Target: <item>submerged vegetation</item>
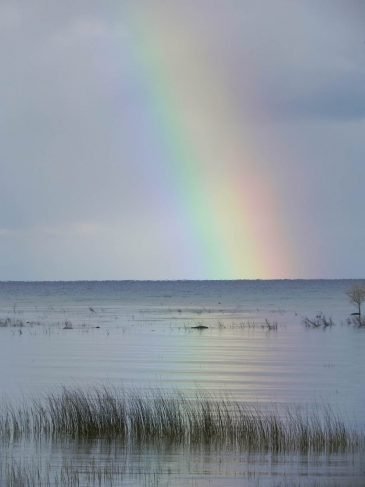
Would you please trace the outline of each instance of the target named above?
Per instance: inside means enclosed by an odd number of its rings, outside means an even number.
[[[0,416],[0,436],[11,440],[24,436],[36,438],[45,437],[57,438],[66,437],[77,439],[100,438],[116,438],[127,443],[164,441],[179,444],[223,444],[250,450],[279,452],[294,451],[324,451],[329,452],[363,447],[365,443],[365,432],[356,432],[348,428],[340,418],[328,407],[324,407],[319,411],[314,409],[305,413],[297,408],[287,408],[282,414],[275,410],[264,410],[234,401],[219,399],[203,394],[197,394],[194,398],[190,398],[179,392],[172,394],[156,390],[143,393],[105,388],[98,388],[87,391],[76,389],[63,389],[60,393],[48,395],[43,401],[35,400],[20,407],[3,406]]]

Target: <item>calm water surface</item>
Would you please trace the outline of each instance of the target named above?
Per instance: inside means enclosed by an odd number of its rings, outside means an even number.
[[[339,281],[128,282],[0,283],[0,320],[24,326],[0,326],[0,382],[1,400],[19,401],[23,397],[36,397],[65,385],[87,387],[101,384],[138,388],[154,387],[183,390],[187,394],[193,394],[198,390],[254,403],[311,405],[326,402],[338,410],[348,423],[361,429],[365,422],[365,330],[348,325],[346,321],[354,310],[345,294],[354,282]],[[91,461],[115,471],[119,465],[121,485],[365,485],[365,472],[361,455],[281,456],[214,450],[188,451],[175,447],[126,451],[120,445],[97,443],[81,444],[35,443],[22,441],[1,447],[2,471],[14,461],[26,465],[39,464],[44,471],[58,472],[63,465],[88,469]],[[334,319],[335,327],[326,330],[308,329],[303,325],[304,316],[313,317],[320,312]],[[268,331],[265,320],[277,324],[277,331]],[[190,328],[198,325],[208,326],[202,331]],[[83,485],[93,485],[94,481],[89,479]]]

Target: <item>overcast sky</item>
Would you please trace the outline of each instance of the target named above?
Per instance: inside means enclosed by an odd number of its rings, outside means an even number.
[[[188,0],[74,1],[0,0],[0,280],[134,279],[250,277],[283,278],[312,278],[365,277],[365,2],[361,0],[223,0]],[[192,70],[180,83],[190,83],[189,93],[202,92],[215,86],[215,69],[235,109],[235,134],[245,130],[254,135],[250,148],[254,169],[268,181],[275,200],[281,235],[272,237],[292,249],[291,267],[246,275],[244,271],[223,273],[199,264],[209,250],[196,236],[191,215],[184,205],[184,184],[177,193],[162,168],[169,170],[169,159],[155,135],[158,122],[144,96],[149,84],[148,58],[138,57],[140,39],[154,46],[154,35],[166,40],[159,49],[175,61],[165,65],[165,79],[174,77],[173,69],[184,71],[185,66],[210,66],[209,75],[198,78]],[[203,178],[209,181],[218,164],[213,160],[204,165]],[[260,220],[264,214],[252,209],[250,218]],[[198,95],[191,98],[192,110],[199,104]],[[229,115],[225,115],[223,132],[228,132]],[[270,235],[265,235],[265,244],[269,255]],[[215,189],[207,183],[207,199]],[[197,49],[184,49],[189,41]],[[189,109],[189,97],[184,97],[185,108]]]

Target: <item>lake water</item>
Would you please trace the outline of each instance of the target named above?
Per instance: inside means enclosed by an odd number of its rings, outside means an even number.
[[[363,428],[365,421],[365,329],[346,323],[354,310],[345,293],[355,282],[346,280],[320,281],[258,281],[98,282],[0,283],[0,400],[16,402],[31,397],[36,398],[65,386],[87,388],[96,384],[145,390],[156,387],[173,393],[177,388],[192,397],[198,391],[259,405],[298,405],[303,408],[329,403],[351,427]],[[365,463],[360,452],[312,455],[252,453],[205,446],[196,449],[175,445],[139,448],[98,440],[81,443],[74,440],[67,443],[19,439],[1,446],[2,485],[6,485],[6,469],[12,464],[28,470],[37,466],[50,481],[62,472],[76,470],[84,472],[81,485],[98,485],[89,468],[98,469],[101,485],[196,485],[222,486],[251,485],[365,485]],[[302,324],[305,317],[313,318],[321,311],[336,324],[326,329],[309,329]],[[99,468],[104,468],[105,476],[101,480]],[[191,328],[202,325],[209,328],[201,330]]]

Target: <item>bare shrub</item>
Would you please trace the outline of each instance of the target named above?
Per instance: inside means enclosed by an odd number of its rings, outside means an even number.
[[[356,306],[358,311],[355,313],[353,313],[353,316],[357,316],[358,318],[358,323],[361,327],[363,322],[362,318],[361,311],[361,306],[364,301],[365,303],[365,285],[362,285],[356,284],[346,293],[349,298],[350,302]]]

